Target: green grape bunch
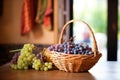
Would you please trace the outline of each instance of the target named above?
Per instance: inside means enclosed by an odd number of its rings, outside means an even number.
[[[11,61],[11,65],[10,65],[12,69],[26,70],[32,68],[36,70],[46,71],[52,69],[52,62],[48,62],[46,61],[46,57],[44,55],[44,50],[42,50],[38,47],[33,44],[24,44],[23,48],[21,49],[20,50],[17,54],[16,52],[15,55],[13,57]],[[44,65],[48,63],[49,65],[48,66]]]
[[[34,45],[32,44],[25,44],[21,50],[20,52],[20,56],[19,56],[17,64],[18,64],[18,69],[28,69],[28,67],[32,65],[32,60],[35,56],[36,55],[32,53],[32,51],[34,47]]]
[[[35,59],[33,63],[32,68],[34,68],[36,70],[47,71],[51,69],[52,69],[52,62],[47,62],[43,63],[40,59]]]

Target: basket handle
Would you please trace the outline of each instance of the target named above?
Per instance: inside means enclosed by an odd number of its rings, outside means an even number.
[[[93,46],[92,45],[93,48],[92,49],[94,53],[94,56],[96,56],[98,52],[98,49],[96,40],[93,32],[89,25],[84,21],[78,20],[71,20],[69,21],[64,25],[60,34],[59,43],[60,45],[63,41],[63,36],[65,29],[70,23],[75,22],[81,22],[87,25],[85,26],[88,28],[89,34],[90,34],[92,38],[92,42]]]

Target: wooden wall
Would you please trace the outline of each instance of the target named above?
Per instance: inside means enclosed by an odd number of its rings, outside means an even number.
[[[1,17],[0,15],[0,44],[18,44],[29,43],[44,44],[53,44],[54,42],[54,31],[50,31],[46,29],[45,28],[45,27],[40,25],[35,28],[37,29],[35,29],[28,34],[23,36],[21,34],[21,13],[23,2],[23,0],[3,0],[3,13]]]

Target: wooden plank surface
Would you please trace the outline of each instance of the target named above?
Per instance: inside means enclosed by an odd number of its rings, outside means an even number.
[[[6,64],[0,67],[0,80],[120,80],[120,76],[119,78],[120,73],[120,69],[119,69],[120,67],[119,62],[99,62],[98,64],[97,62],[97,66],[96,64],[91,70],[90,68],[89,72],[81,73],[69,73],[57,70],[53,70],[45,72],[43,71],[27,70],[12,70],[9,66],[9,64]]]

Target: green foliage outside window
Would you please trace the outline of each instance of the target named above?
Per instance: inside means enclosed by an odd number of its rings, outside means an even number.
[[[85,3],[85,2],[81,0],[82,1],[78,1],[78,2],[82,2],[78,5],[84,4],[84,8],[83,5],[78,8],[79,9],[73,8],[75,9],[74,12],[75,12],[74,15],[75,20],[77,17],[77,19],[81,19],[85,21],[89,24],[91,25],[95,32],[106,33],[107,21],[107,7],[106,0],[94,0],[94,3],[91,4],[89,1],[89,0],[86,1],[89,3]]]

